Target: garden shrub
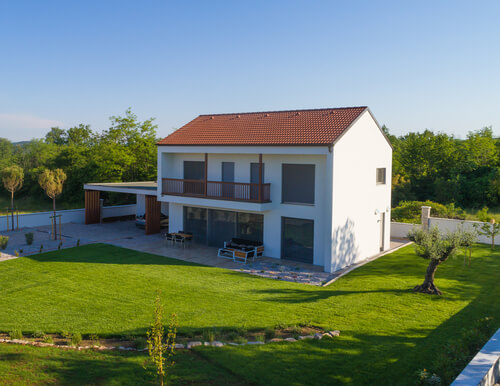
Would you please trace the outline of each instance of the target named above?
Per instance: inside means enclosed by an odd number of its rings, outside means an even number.
[[[216,333],[215,328],[211,328],[213,329],[207,329],[203,330],[203,340],[210,342],[213,342],[216,338]]]
[[[235,343],[242,344],[246,344],[248,342],[247,339],[241,336],[237,336],[234,340]]]
[[[473,328],[469,329],[463,329],[460,337],[447,344],[441,352],[437,356],[433,366],[433,370],[444,384],[450,384],[467,364],[490,338],[493,334],[495,330],[493,323],[493,319],[490,317],[480,319],[476,322]],[[422,384],[431,384],[429,383],[419,383]]]
[[[264,333],[260,333],[255,335],[255,338],[257,342],[265,342],[265,335]]]
[[[452,203],[445,205],[430,201],[403,201],[398,204],[398,206],[392,209],[391,214],[392,221],[417,224],[421,223],[421,206],[431,206],[431,216],[436,217],[458,219],[465,219],[466,215],[465,211],[461,208],[456,206]]]
[[[136,349],[141,350],[147,347],[147,342],[146,338],[142,337],[136,337],[134,340],[134,345]]]
[[[72,345],[77,347],[81,344],[82,340],[82,338],[81,334],[77,332],[71,335],[71,343]]]
[[[41,339],[45,337],[46,335],[43,331],[39,330],[37,331],[35,331],[32,335],[33,338],[39,338]]]
[[[34,233],[32,232],[28,232],[30,233],[26,233],[25,236],[26,241],[27,245],[32,245],[34,240]]]
[[[265,331],[265,338],[268,340],[273,339],[275,337],[275,333],[276,333],[274,328],[267,327]]]
[[[6,249],[8,244],[9,238],[8,236],[0,236],[0,249],[4,250]]]
[[[43,338],[43,342],[46,343],[50,343],[50,344],[54,343],[52,336],[48,335],[47,335]]]
[[[23,339],[23,335],[21,330],[17,329],[15,329],[11,331],[10,330],[9,335],[10,339],[16,339],[20,340]]]

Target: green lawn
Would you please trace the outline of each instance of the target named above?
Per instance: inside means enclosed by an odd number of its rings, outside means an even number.
[[[363,384],[414,384],[416,370],[423,368],[432,368],[433,360],[444,344],[457,338],[463,328],[469,328],[480,317],[494,316],[497,328],[500,324],[500,247],[493,252],[485,245],[474,248],[472,266],[463,266],[463,257],[448,261],[438,270],[436,283],[445,295],[440,297],[412,293],[410,289],[422,281],[427,262],[415,256],[411,245],[356,270],[326,288],[320,288],[293,283],[260,278],[216,268],[201,266],[102,244],[97,244],[0,262],[0,332],[18,328],[26,332],[41,330],[47,333],[65,331],[105,335],[143,335],[151,321],[153,300],[157,289],[161,290],[166,311],[178,313],[181,334],[192,334],[205,328],[234,328],[263,329],[281,324],[312,324],[327,329],[341,329],[341,336],[334,340],[279,343],[262,346],[227,347],[220,349],[204,348],[179,355],[172,380],[176,383],[220,383],[220,379],[228,379],[227,383],[288,384],[350,383]],[[144,376],[142,366],[144,355],[71,352],[0,345],[0,382],[65,382],[68,372],[89,368],[89,374],[73,383],[140,383]],[[137,381],[125,382],[126,377]]]

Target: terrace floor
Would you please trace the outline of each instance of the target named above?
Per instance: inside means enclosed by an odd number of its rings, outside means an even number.
[[[4,232],[3,234],[10,237],[7,249],[0,254],[0,261],[15,258],[15,250],[23,256],[39,253],[43,244],[42,252],[58,249],[61,242],[61,248],[69,248],[80,244],[105,243],[125,248],[205,265],[238,271],[263,277],[314,285],[323,285],[362,265],[366,262],[374,260],[377,256],[352,265],[334,273],[327,273],[323,271],[323,267],[286,260],[266,257],[259,257],[246,264],[217,256],[217,248],[195,244],[185,247],[173,245],[165,240],[161,234],[145,235],[144,230],[136,227],[134,220],[108,223],[87,225],[72,223],[62,225],[62,241],[50,240],[50,226],[44,226],[29,228],[11,232]],[[24,235],[28,232],[34,232],[34,242],[31,246],[27,246]],[[391,250],[406,244],[407,240],[391,240]]]

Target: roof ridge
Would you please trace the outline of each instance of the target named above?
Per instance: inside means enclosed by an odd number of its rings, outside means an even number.
[[[341,107],[328,107],[322,108],[302,109],[280,110],[257,111],[249,112],[244,112],[222,113],[204,114],[200,114],[199,117],[210,116],[234,115],[249,114],[277,113],[297,112],[314,111],[334,110],[349,109],[356,109],[361,108],[365,109],[369,106],[345,106]]]

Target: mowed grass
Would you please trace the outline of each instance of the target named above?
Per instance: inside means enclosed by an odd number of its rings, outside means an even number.
[[[445,294],[440,297],[412,293],[411,288],[422,282],[427,262],[417,257],[409,246],[364,266],[324,288],[261,278],[221,269],[202,266],[102,244],[97,244],[0,262],[0,332],[18,328],[26,332],[41,330],[47,333],[65,331],[106,335],[143,335],[151,322],[155,292],[159,289],[167,312],[177,312],[181,334],[187,335],[207,328],[234,329],[243,327],[250,330],[284,325],[311,324],[325,329],[340,329],[341,337],[331,340],[278,343],[259,346],[226,347],[221,349],[204,348],[179,354],[172,381],[176,383],[221,383],[221,379],[227,379],[227,383],[282,384],[414,384],[416,370],[432,367],[433,360],[443,347],[484,316],[494,316],[496,325],[500,327],[500,247],[492,252],[487,245],[474,247],[472,266],[463,266],[463,256],[450,260],[438,269],[436,283]],[[70,369],[103,369],[93,379],[88,377],[76,383],[125,383],[123,374],[135,374],[132,383],[140,383],[145,371],[137,364],[146,357],[135,354],[112,354],[58,351],[54,349],[16,348],[18,355],[13,357],[11,346],[0,345],[0,382],[21,382],[44,383],[44,373],[55,382],[64,383],[67,375],[66,363],[73,363]],[[113,365],[118,357],[123,373]],[[182,369],[191,369],[195,379],[189,378],[189,372]],[[49,360],[53,367],[42,365]],[[4,361],[5,354],[13,359]]]

